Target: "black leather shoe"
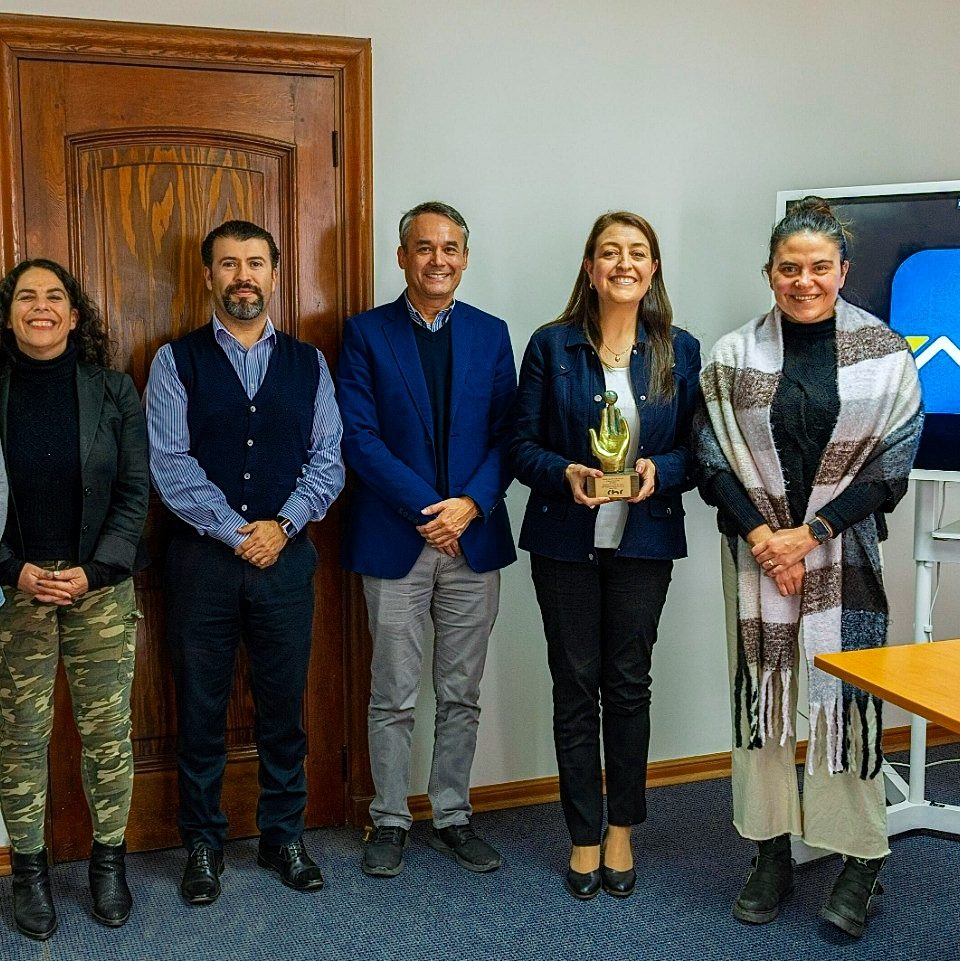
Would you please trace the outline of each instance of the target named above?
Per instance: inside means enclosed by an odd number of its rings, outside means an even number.
[[[266,845],[261,837],[258,850],[258,864],[279,873],[284,884],[292,889],[304,891],[321,889],[325,883],[320,869],[307,852],[302,838],[292,843],[281,845]]]
[[[586,873],[575,872],[572,868],[568,868],[565,879],[565,885],[570,894],[579,900],[584,901],[591,900],[600,892],[602,885],[600,868]]]
[[[434,827],[428,840],[431,847],[453,858],[460,866],[477,873],[492,872],[502,865],[502,857],[492,846],[478,836],[468,820],[467,824],[438,828]]]
[[[772,921],[778,916],[782,902],[792,892],[794,885],[794,875],[789,833],[759,842],[759,849],[751,871],[733,907],[733,914],[738,920],[753,924],[764,924]]]
[[[878,876],[886,858],[880,858],[867,860],[847,857],[843,869],[832,889],[828,899],[819,915],[853,937],[858,938],[863,935],[873,898],[884,891],[878,880]]]
[[[191,905],[206,905],[212,903],[220,896],[221,890],[220,877],[224,870],[223,850],[215,850],[201,843],[197,843],[188,857],[181,885],[182,896]]]
[[[46,848],[32,854],[12,853],[12,889],[15,925],[20,933],[39,942],[47,939],[56,931],[58,923],[51,893]]]
[[[125,863],[126,846],[125,841],[115,846],[108,846],[94,840],[89,863],[89,881],[93,904],[93,916],[99,922],[107,926],[116,927],[122,926],[129,918],[132,908],[132,896],[126,880]]]
[[[601,862],[600,871],[603,890],[612,896],[622,898],[630,896],[633,892],[636,884],[636,874],[633,866],[625,870],[614,870],[603,863],[607,834],[606,830],[601,841]]]
[[[632,894],[636,885],[636,874],[635,869],[631,867],[625,871],[614,870],[602,864],[600,870],[603,890],[612,896],[624,898]]]
[[[362,869],[365,874],[376,877],[394,877],[402,871],[404,866],[402,856],[408,833],[407,829],[394,825],[376,826],[372,835],[365,845],[362,863]]]

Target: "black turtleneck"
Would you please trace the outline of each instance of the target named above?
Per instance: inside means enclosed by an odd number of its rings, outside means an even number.
[[[786,485],[788,502],[795,527],[807,520],[806,511],[817,470],[836,423],[840,408],[837,375],[835,317],[814,323],[783,322],[783,368],[781,378],[771,404],[771,426]],[[881,511],[891,496],[891,485],[884,481],[849,486],[818,512],[838,534],[869,515],[876,513],[882,540],[887,535]],[[720,508],[719,525],[723,532],[744,535],[765,522],[733,473],[720,472],[708,481],[707,500]]]
[[[6,461],[11,493],[11,509],[4,538],[16,554],[20,549],[17,576],[24,560],[32,561],[63,559],[75,565],[81,517],[79,435],[79,416],[76,386],[77,348],[71,344],[61,355],[51,360],[36,360],[25,355],[14,346],[9,350],[12,358],[8,405]]]
[[[7,408],[6,462],[10,491],[8,518],[3,540],[15,555],[0,565],[0,583],[15,587],[25,562],[63,560],[76,565],[82,513],[82,488],[79,443],[79,409],[77,391],[78,350],[71,340],[62,355],[50,360],[36,360],[22,353],[11,336],[4,337],[5,362],[10,365],[10,384]],[[91,561],[83,566],[91,590],[116,581],[116,573],[110,566]]]
[[[786,493],[794,526],[806,521],[806,509],[823,452],[829,443],[840,410],[837,377],[835,317],[814,323],[797,323],[784,318],[782,325],[783,349],[782,374],[771,404],[771,428],[786,485]]]

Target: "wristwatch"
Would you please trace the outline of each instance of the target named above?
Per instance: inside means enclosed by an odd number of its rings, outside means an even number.
[[[823,520],[819,516],[815,516],[813,520],[807,524],[810,531],[815,540],[820,544],[832,538],[833,533],[829,525]]]
[[[276,520],[281,530],[288,539],[292,538],[296,533],[293,522],[281,515],[277,515]]]

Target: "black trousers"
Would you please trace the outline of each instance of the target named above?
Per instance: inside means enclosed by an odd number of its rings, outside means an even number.
[[[599,845],[603,820],[603,790],[600,747],[601,716],[607,788],[607,818],[610,825],[627,826],[644,821],[646,816],[645,784],[650,731],[651,661],[659,621],[672,573],[673,561],[617,557],[614,550],[597,550],[598,564],[558,561],[534,554],[531,558],[533,580],[543,620],[553,685],[554,729],[562,807],[573,845]]]
[[[257,824],[265,843],[280,845],[296,840],[301,834],[307,793],[303,763],[307,744],[301,720],[303,695],[311,646],[313,610],[313,576],[318,555],[308,537],[303,533],[285,546],[274,565],[262,571],[236,556],[225,544],[206,537],[175,536],[168,551],[165,574],[167,629],[177,694],[178,718],[179,829],[184,846],[190,851],[199,841],[215,849],[222,848],[228,822],[220,802],[226,758],[226,718],[239,644],[246,644],[255,717],[254,734],[259,756],[259,793]]]

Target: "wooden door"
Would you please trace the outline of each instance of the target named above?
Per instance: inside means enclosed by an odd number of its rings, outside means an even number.
[[[343,316],[366,305],[360,249],[370,241],[355,170],[348,173],[338,155],[357,119],[345,124],[346,80],[341,52],[339,69],[321,67],[330,54],[302,56],[305,40],[321,48],[324,38],[282,38],[264,43],[263,35],[12,18],[33,32],[31,44],[11,43],[5,22],[2,37],[17,54],[7,74],[16,147],[12,181],[14,260],[42,255],[67,264],[102,310],[117,351],[115,366],[130,373],[141,392],[158,346],[209,321],[210,309],[198,247],[205,232],[228,218],[251,219],[271,230],[281,249],[280,282],[269,311],[278,328],[317,345],[334,365]],[[175,702],[164,635],[162,574],[166,516],[154,497],[148,521],[148,542],[155,561],[137,580],[142,620],[133,693],[135,788],[127,839],[132,850],[176,844]],[[317,604],[304,721],[308,741],[308,826],[344,822],[346,744],[343,577],[338,564],[338,507],[310,531],[322,560],[315,581]],[[79,777],[80,744],[70,717],[69,695],[60,677],[51,754],[50,842],[57,861],[87,855],[91,829]],[[228,761],[222,801],[234,836],[254,835],[257,771],[252,705],[241,656],[228,718]],[[368,45],[354,40],[349,57],[366,59]],[[366,150],[355,142],[351,158],[363,167]]]

